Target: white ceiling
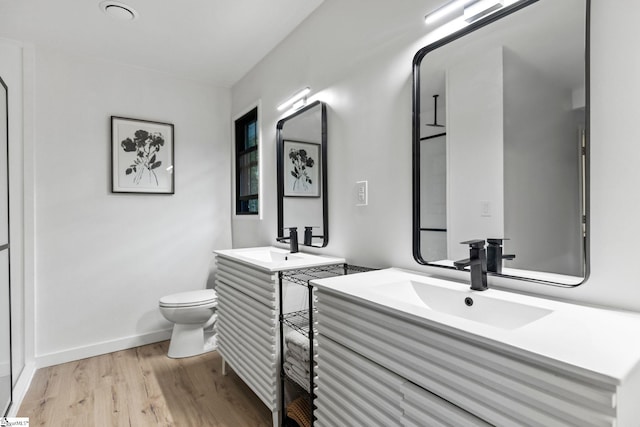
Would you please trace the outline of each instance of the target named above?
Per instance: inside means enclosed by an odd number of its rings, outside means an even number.
[[[133,21],[119,21],[103,13],[99,6],[100,0],[0,0],[0,37],[31,42],[38,45],[62,49],[69,52],[144,67],[219,86],[231,87],[321,4],[324,0],[119,0],[135,9],[140,17]]]

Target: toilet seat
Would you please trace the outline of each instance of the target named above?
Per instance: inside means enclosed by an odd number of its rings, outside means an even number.
[[[183,292],[162,297],[159,301],[159,306],[167,308],[196,307],[205,306],[217,303],[217,295],[214,289],[207,289],[202,290]]]

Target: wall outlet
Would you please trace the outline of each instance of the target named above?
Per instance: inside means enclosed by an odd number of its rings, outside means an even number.
[[[364,206],[368,205],[368,181],[357,181],[356,184],[356,206]]]
[[[491,217],[491,205],[489,201],[480,201],[480,216],[483,217]]]

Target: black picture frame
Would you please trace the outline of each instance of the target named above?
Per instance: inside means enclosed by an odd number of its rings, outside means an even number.
[[[112,180],[112,193],[170,194],[174,194],[175,171],[174,166],[174,124],[168,123],[115,116],[111,116]]]
[[[284,140],[283,160],[284,170],[283,193],[283,197],[320,197],[321,193],[321,180],[322,176],[321,161],[321,144],[291,140]]]

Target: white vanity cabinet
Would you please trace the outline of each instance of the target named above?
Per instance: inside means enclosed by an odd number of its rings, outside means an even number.
[[[280,311],[278,294],[279,290],[279,271],[300,269],[315,266],[345,263],[344,259],[319,256],[303,253],[292,254],[283,249],[266,247],[223,250],[216,251],[216,289],[218,296],[218,317],[217,321],[218,349],[223,359],[223,365],[228,364],[272,412],[274,426],[280,426],[280,374],[279,317]],[[289,287],[285,282],[282,293],[286,294],[284,312],[300,310],[306,307],[307,299],[305,288],[294,285]]]
[[[393,426],[420,427],[454,426],[458,427],[475,426],[489,427],[487,423],[428,391],[414,384],[405,377],[374,361],[375,357],[371,358],[371,352],[356,344],[357,336],[371,342],[376,341],[366,339],[367,330],[360,325],[353,328],[348,326],[351,316],[335,318],[335,305],[319,290],[317,303],[318,311],[318,353],[316,414],[317,418],[316,425],[321,427],[346,426],[370,426],[389,427]],[[355,304],[351,307],[342,304],[338,310],[347,309],[358,309]]]
[[[277,273],[266,272],[237,263],[217,256],[216,290],[218,295],[218,318],[217,322],[218,350],[224,359],[273,413],[278,410],[277,392],[278,377],[277,364],[277,320],[278,308],[276,299]]]
[[[631,355],[619,359],[632,368],[620,378],[540,354],[526,352],[500,341],[485,339],[472,333],[387,307],[383,304],[340,292],[347,278],[315,280],[318,312],[318,352],[317,405],[318,425],[441,426],[522,426],[631,427],[640,425],[639,410],[640,395],[638,366]],[[595,360],[617,354],[612,342],[597,334],[599,326],[578,320],[573,324],[575,336],[566,340],[568,347],[555,350],[569,359],[584,351],[567,341],[596,339],[602,342],[601,352],[587,356]],[[628,336],[639,333],[637,316],[621,316],[617,321],[629,327]],[[526,338],[562,346],[562,337],[539,335]],[[499,331],[505,339],[518,335],[518,329]],[[375,286],[375,280],[362,280],[363,289]],[[598,343],[586,343],[593,352],[599,348]],[[559,318],[558,327],[564,329]],[[598,367],[607,365],[597,361]]]

